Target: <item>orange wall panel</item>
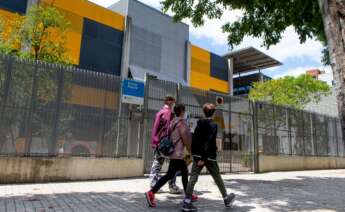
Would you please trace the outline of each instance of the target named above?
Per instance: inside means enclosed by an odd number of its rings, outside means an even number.
[[[218,79],[210,76],[211,57],[210,52],[199,47],[192,45],[191,46],[191,59],[190,82],[190,86],[204,90],[213,90],[218,91],[224,93],[228,93],[228,82],[223,80]]]
[[[124,27],[125,17],[121,15],[107,9],[103,7],[97,5],[86,0],[42,0],[42,2],[46,4],[55,6],[68,11],[74,13],[79,16],[88,18],[98,22],[109,26],[124,32]]]

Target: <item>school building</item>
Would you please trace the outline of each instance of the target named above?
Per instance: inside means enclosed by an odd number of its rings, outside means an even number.
[[[147,75],[158,79],[171,81],[201,89],[223,93],[234,94],[234,76],[249,72],[258,71],[268,68],[281,65],[280,62],[252,47],[231,52],[225,55],[218,55],[210,51],[192,44],[189,39],[189,26],[181,22],[175,23],[171,17],[155,9],[136,0],[121,0],[108,8],[104,8],[86,0],[2,0],[0,4],[0,14],[10,17],[15,13],[25,14],[29,7],[35,3],[57,7],[70,23],[67,45],[71,59],[75,65],[81,68],[140,80],[144,80]]]

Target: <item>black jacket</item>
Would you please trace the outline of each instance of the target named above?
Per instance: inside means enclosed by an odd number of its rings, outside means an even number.
[[[217,132],[218,128],[216,123],[212,122],[214,121],[210,119],[202,119],[198,121],[197,125],[193,134],[192,143],[191,147],[192,155],[195,159],[202,159],[203,161],[210,160],[216,160],[217,156],[217,147],[216,142]]]

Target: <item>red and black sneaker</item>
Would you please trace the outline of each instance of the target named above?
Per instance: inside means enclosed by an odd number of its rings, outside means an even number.
[[[153,192],[151,191],[149,191],[145,193],[145,195],[147,202],[150,208],[151,207],[156,207],[155,198],[155,196]]]
[[[198,196],[194,194],[193,194],[191,198],[191,201],[194,202],[198,201]]]

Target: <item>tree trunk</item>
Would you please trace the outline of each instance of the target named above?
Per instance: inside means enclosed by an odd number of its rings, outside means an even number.
[[[345,140],[345,76],[345,0],[318,0],[322,15],[323,19],[325,32],[327,39],[332,69],[335,82],[336,82],[336,94],[338,105],[339,115],[341,123],[342,128],[343,140]]]

